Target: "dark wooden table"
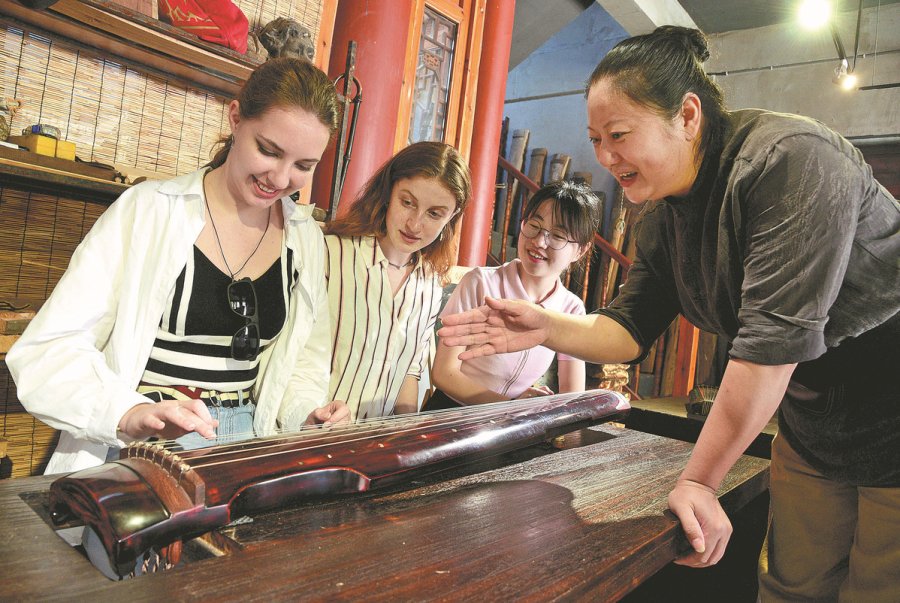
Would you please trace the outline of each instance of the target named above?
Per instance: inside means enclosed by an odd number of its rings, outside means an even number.
[[[690,444],[607,424],[567,436],[562,450],[539,446],[412,484],[409,488],[320,502],[256,517],[254,522],[223,529],[222,534],[240,543],[241,551],[192,561],[168,571],[115,583],[105,578],[75,549],[66,544],[36,512],[52,479],[44,476],[0,481],[0,600],[23,600],[158,601],[385,600],[617,600],[673,560],[684,543],[678,523],[666,509],[667,494],[690,454]],[[768,487],[768,461],[743,456],[723,483],[721,501],[733,513]]]
[[[627,427],[641,431],[689,442],[696,442],[704,423],[702,419],[688,416],[685,405],[688,397],[649,398],[631,401],[631,409],[625,423]],[[777,416],[773,416],[762,431],[747,448],[745,454],[766,459],[771,459],[771,443],[778,429]]]

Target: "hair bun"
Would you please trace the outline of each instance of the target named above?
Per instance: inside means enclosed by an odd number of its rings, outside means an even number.
[[[667,40],[678,43],[691,53],[700,63],[704,63],[710,56],[706,34],[697,29],[678,26],[667,25],[656,28],[652,35]]]

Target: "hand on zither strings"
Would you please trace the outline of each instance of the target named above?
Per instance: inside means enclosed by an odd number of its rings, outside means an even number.
[[[515,399],[519,400],[555,394],[552,389],[545,385],[533,386],[529,387]]]
[[[120,420],[118,430],[124,435],[123,440],[139,440],[154,436],[164,439],[174,439],[191,432],[196,432],[206,438],[211,439],[216,437],[215,429],[218,425],[218,421],[212,418],[206,405],[200,400],[164,400],[160,402],[138,404],[127,411]]]
[[[464,346],[468,349],[459,355],[460,360],[495,354],[514,352],[532,348],[545,342],[549,335],[549,320],[541,307],[535,304],[520,300],[501,300],[485,297],[485,305],[465,312],[442,317],[443,326],[437,333],[442,344],[449,347]]]
[[[342,401],[332,401],[324,406],[317,408],[308,415],[306,422],[307,425],[321,425],[324,427],[328,427],[339,424],[348,424],[350,421],[350,414],[348,406]]]

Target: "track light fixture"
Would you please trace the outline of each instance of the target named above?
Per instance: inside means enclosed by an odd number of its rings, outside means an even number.
[[[835,68],[833,82],[838,85],[844,90],[849,91],[857,89],[858,80],[856,76],[853,72],[855,67],[856,57],[854,53],[854,65],[850,66],[844,47],[835,23],[832,21],[830,24],[830,30],[840,61],[839,65]]]
[[[856,75],[851,72],[848,72],[848,62],[846,59],[842,59],[838,67],[835,68],[834,73],[833,82],[838,85],[843,89],[848,91],[856,89],[858,86],[858,79]]]
[[[858,79],[854,73],[858,54],[859,32],[863,1],[858,2],[856,37],[852,66],[849,61],[839,32],[834,21],[829,19],[831,11],[830,3],[826,0],[804,0],[799,4],[798,15],[801,25],[807,28],[817,28],[828,24],[834,45],[840,62],[834,71],[833,82],[843,89],[848,91],[857,89]]]

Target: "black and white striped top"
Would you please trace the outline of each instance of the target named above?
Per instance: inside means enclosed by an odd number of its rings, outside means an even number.
[[[434,326],[441,301],[441,288],[439,280],[420,260],[396,295],[392,296],[387,271],[387,261],[374,237],[341,237],[329,234],[326,239],[326,269],[333,345],[329,399],[346,401],[350,409],[352,421],[392,414],[398,393],[405,377],[410,374],[418,379],[427,362]]]
[[[162,316],[150,356],[142,377],[143,382],[166,386],[185,385],[226,392],[248,389],[255,383],[259,367],[259,356],[253,361],[232,360],[230,347],[233,334],[245,325],[246,320],[232,311],[227,298],[227,288],[232,279],[222,272],[195,246],[185,267],[177,279]],[[261,349],[265,349],[283,328],[293,279],[292,254],[288,248],[285,263],[280,258],[261,276],[253,282],[257,297],[261,344]]]

